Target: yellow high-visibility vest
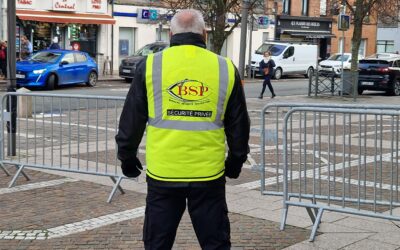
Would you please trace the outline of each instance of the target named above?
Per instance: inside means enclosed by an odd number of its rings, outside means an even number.
[[[146,62],[146,82],[149,119],[147,129],[146,153],[147,175],[154,179],[163,181],[184,182],[207,181],[214,180],[224,175],[225,143],[225,136],[223,122],[227,103],[232,90],[235,79],[234,66],[229,59],[219,56],[205,49],[191,45],[181,45],[166,49],[161,52],[149,55]]]

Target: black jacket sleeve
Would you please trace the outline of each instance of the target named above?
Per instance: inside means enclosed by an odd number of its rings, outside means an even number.
[[[136,69],[135,76],[128,93],[125,102],[120,118],[118,132],[115,138],[118,148],[118,158],[123,163],[132,160],[133,157],[136,157],[137,151],[145,130],[148,119],[148,109],[145,76],[145,72],[146,58],[145,58],[139,62]]]
[[[231,172],[239,174],[243,164],[246,160],[249,152],[249,147],[250,121],[247,109],[245,95],[239,74],[237,69],[235,69],[235,81],[231,95],[228,101],[225,115],[224,124],[226,137],[229,150],[225,165],[226,169],[226,173]]]

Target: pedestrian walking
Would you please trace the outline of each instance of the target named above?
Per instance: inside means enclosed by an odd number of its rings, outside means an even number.
[[[3,41],[1,41],[0,44],[0,69],[5,78],[7,78],[7,43]]]
[[[54,37],[50,46],[49,45],[49,49],[61,49],[60,44],[59,46],[59,41],[58,37]]]
[[[225,178],[238,178],[243,164],[247,160],[250,123],[240,76],[236,68],[229,59],[219,56],[206,49],[206,32],[204,20],[200,12],[191,8],[179,12],[172,18],[170,28],[170,47],[160,52],[149,55],[138,64],[133,82],[128,93],[120,119],[119,129],[116,139],[123,174],[128,177],[138,177],[143,169],[140,161],[137,157],[138,147],[147,125],[146,136],[146,177],[148,190],[146,200],[146,208],[143,232],[144,249],[172,249],[179,223],[187,205],[195,232],[202,249],[230,249],[230,227],[225,192]],[[228,150],[226,159],[225,137],[227,142]]]
[[[271,57],[271,52],[267,51],[265,52],[264,53],[264,57],[262,61],[261,60],[259,66],[261,71],[264,76],[264,78],[262,90],[260,94],[259,99],[262,99],[266,88],[267,85],[272,95],[271,98],[273,98],[276,96],[270,80],[272,78],[274,70],[273,70],[275,66],[275,63]]]

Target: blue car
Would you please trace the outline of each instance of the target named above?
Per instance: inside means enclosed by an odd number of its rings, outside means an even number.
[[[85,83],[89,86],[95,86],[97,82],[98,72],[98,67],[95,61],[85,52],[68,50],[45,50],[36,53],[27,60],[23,61],[17,62],[16,69],[17,87],[44,87],[48,89],[53,89],[58,86]]]

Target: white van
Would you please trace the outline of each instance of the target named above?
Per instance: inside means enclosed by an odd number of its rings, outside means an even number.
[[[277,66],[274,69],[274,79],[280,79],[284,75],[298,74],[302,74],[307,77],[312,74],[317,67],[317,56],[318,50],[317,45],[304,44],[298,43],[270,42],[264,42],[255,52],[252,56],[251,65],[252,69],[255,74],[260,74],[259,67],[259,63],[263,58],[263,53],[266,51],[270,51],[272,54],[272,58]]]

